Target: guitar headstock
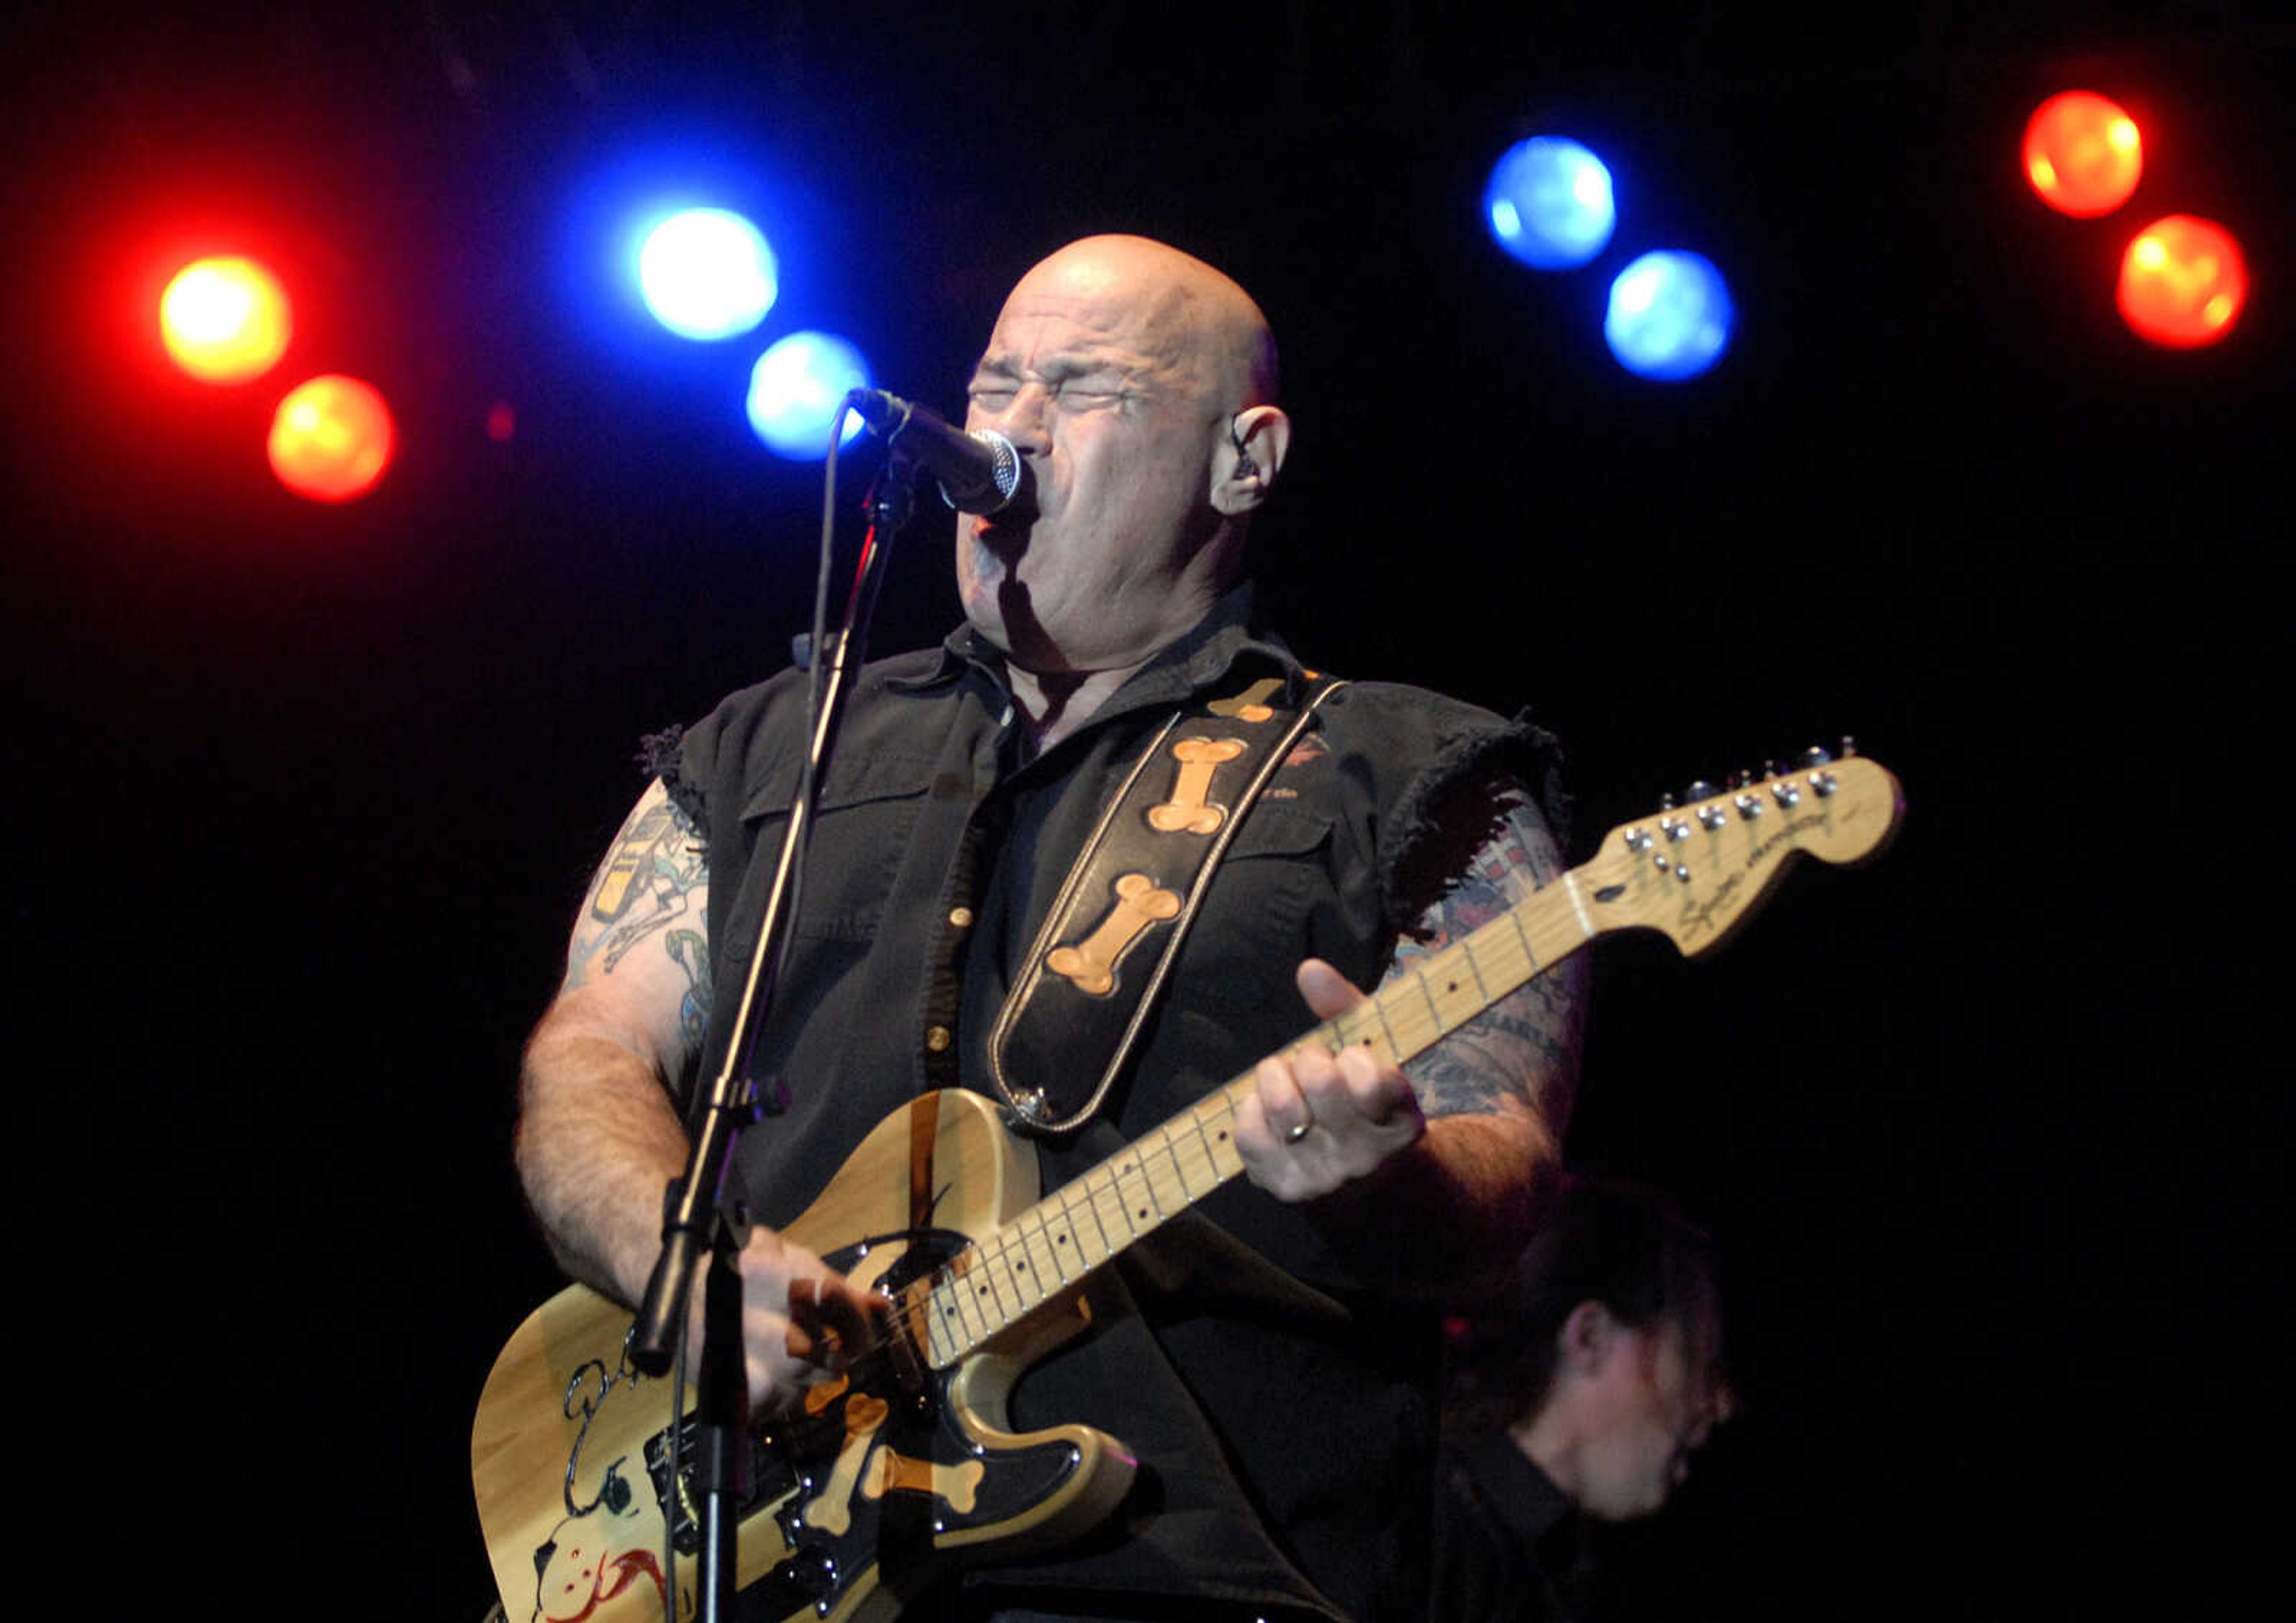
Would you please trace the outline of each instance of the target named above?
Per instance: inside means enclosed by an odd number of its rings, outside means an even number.
[[[1754,780],[1618,827],[1606,835],[1600,854],[1575,874],[1596,931],[1647,926],[1665,932],[1686,956],[1718,945],[1747,916],[1796,856],[1806,854],[1833,865],[1856,864],[1879,853],[1904,812],[1902,791],[1894,775],[1872,760],[1854,755],[1834,761],[1814,750],[1808,764]]]

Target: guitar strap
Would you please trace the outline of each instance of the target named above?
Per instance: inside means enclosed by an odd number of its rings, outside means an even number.
[[[1250,807],[1311,723],[1315,710],[1345,682],[1310,672],[1305,701],[1296,710],[1276,707],[1283,680],[1264,677],[1238,693],[1174,713],[1123,779],[1061,889],[989,1035],[989,1070],[1013,1126],[1024,1132],[1052,1135],[1074,1129],[1097,1111],[1132,1054],[1220,862]],[[1108,1053],[1098,1083],[1081,1102],[1060,1086],[1059,1056]]]

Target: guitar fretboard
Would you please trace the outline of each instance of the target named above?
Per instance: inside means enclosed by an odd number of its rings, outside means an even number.
[[[935,1368],[953,1365],[1243,1170],[1233,1140],[1237,1106],[1257,1083],[1248,1070],[974,1243],[899,1296],[899,1315]],[[1286,1058],[1317,1046],[1330,1050],[1363,1043],[1387,1062],[1402,1064],[1586,943],[1597,931],[1584,906],[1574,871],[1457,941],[1394,975],[1364,1003],[1308,1032],[1281,1053]]]

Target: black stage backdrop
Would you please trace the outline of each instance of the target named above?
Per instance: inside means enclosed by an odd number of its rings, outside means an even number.
[[[1580,811],[1574,855],[1672,789],[1848,732],[1903,778],[1911,815],[1879,865],[1800,874],[1723,955],[1692,964],[1643,939],[1605,943],[1573,1159],[1673,1189],[1723,1237],[1743,1410],[1672,1512],[1627,1539],[1625,1616],[1994,1618],[2214,1607],[2263,1538],[2284,1427],[2285,1071],[2264,1007],[2289,859],[2274,782],[2287,614],[2268,560],[2289,535],[2290,33],[2260,5],[2130,5],[2013,21],[1922,5],[1890,21],[1748,20],[1704,4],[1471,22],[1461,7],[1180,7],[1112,3],[1075,9],[442,4],[338,20],[46,8],[10,63],[7,575],[15,828],[7,972],[29,1130],[20,1138],[19,1570],[66,1569],[79,1610],[228,1600],[275,1615],[475,1618],[487,1578],[467,1485],[467,1420],[493,1351],[554,1282],[508,1163],[513,1067],[589,869],[637,788],[633,741],[777,666],[808,609],[818,473],[764,457],[735,416],[743,365],[617,334],[574,260],[634,151],[707,152],[722,175],[765,174],[789,272],[773,323],[852,332],[890,385],[950,409],[1004,287],[1044,250],[1091,229],[1156,234],[1218,262],[1257,292],[1284,338],[1296,455],[1264,532],[1275,601],[1309,660],[1535,709],[1565,735]],[[121,313],[171,233],[238,220],[308,293],[291,371],[362,371],[398,405],[401,461],[374,497],[333,511],[282,495],[259,461],[268,386],[217,393],[168,379]],[[1499,256],[1476,221],[1489,157],[1537,127],[1612,143],[1628,216],[1605,271],[1540,280]],[[1713,253],[1740,299],[1737,348],[1708,380],[1671,389],[1628,380],[1595,331],[1603,279],[1627,250],[1671,242]],[[2169,355],[2122,331],[2106,290],[2134,225],[2174,210],[2235,223],[2255,270],[2253,306],[2221,349]],[[2013,161],[2023,117],[2043,94],[2079,83],[2121,94],[2148,123],[2152,165],[2136,204],[2094,225],[2042,210]],[[921,524],[895,561],[878,646],[914,645],[951,621],[944,531]],[[496,398],[520,413],[507,444],[478,430]]]

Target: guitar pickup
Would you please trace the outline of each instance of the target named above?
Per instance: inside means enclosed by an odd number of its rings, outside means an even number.
[[[696,1477],[700,1423],[689,1415],[676,1424],[676,1458],[674,1470],[670,1456],[670,1430],[654,1433],[644,1445],[644,1462],[664,1522],[672,1529],[672,1545],[680,1555],[697,1555],[700,1550],[701,1494]],[[744,1468],[737,1473],[740,1486],[734,1499],[737,1518],[761,1504],[783,1496],[798,1486],[796,1473],[769,1439],[746,1439]]]

